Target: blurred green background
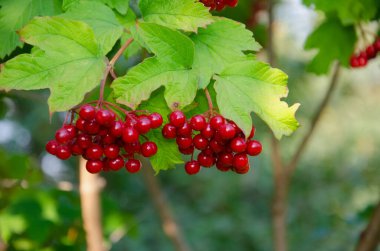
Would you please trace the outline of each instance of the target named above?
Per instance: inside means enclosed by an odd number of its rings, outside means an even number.
[[[370,62],[366,68],[342,71],[338,87],[302,159],[292,180],[289,200],[288,225],[290,247],[291,251],[321,250],[325,251],[352,250],[375,205],[380,199],[380,57]],[[0,250],[85,250],[85,238],[81,220],[78,187],[78,165],[77,160],[63,162],[45,153],[44,146],[63,122],[64,114],[55,114],[50,120],[46,100],[49,94],[44,91],[0,93],[0,234],[2,243],[7,243],[8,247]],[[182,167],[161,173],[157,176],[175,216],[192,250],[206,251],[211,250],[267,251],[273,249],[271,204],[273,195],[273,176],[270,155],[270,132],[256,119],[258,138],[263,141],[264,153],[253,161],[253,171],[246,175],[219,172],[214,169],[204,170],[196,176],[187,176]],[[279,68],[289,74],[290,104],[297,102],[302,104],[297,116],[302,126],[293,136],[283,139],[281,143],[284,159],[289,159],[309,125],[310,121],[326,90],[331,76],[318,76],[306,72],[306,66],[315,52],[305,52],[303,48],[306,37],[321,20],[321,15],[305,7],[297,0],[289,0],[276,3],[275,44]],[[110,251],[129,250],[174,250],[172,244],[163,231],[158,214],[152,203],[141,174],[133,175],[120,172],[103,174],[106,185],[102,193],[104,236]],[[252,1],[240,0],[237,9],[228,9],[220,14],[252,25]],[[267,12],[260,11],[253,29],[257,40],[265,45],[266,37]],[[265,60],[265,51],[258,56]]]

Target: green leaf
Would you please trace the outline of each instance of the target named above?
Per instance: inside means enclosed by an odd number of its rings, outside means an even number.
[[[91,0],[91,2],[94,2],[103,3],[107,5],[113,9],[116,9],[119,13],[124,15],[128,12],[129,6],[129,0]],[[62,8],[65,10],[66,10],[72,7],[70,6],[85,1],[90,1],[88,0],[63,0]]]
[[[79,3],[71,4],[66,13],[59,16],[69,19],[72,19],[84,22],[91,26],[94,31],[95,36],[97,40],[100,44],[102,48],[102,53],[105,54],[109,52],[112,49],[116,42],[121,36],[123,32],[123,26],[119,24],[118,20],[112,10],[108,7],[101,3],[92,1],[80,1]]]
[[[194,34],[190,36],[195,45],[194,69],[198,72],[199,78],[199,85],[201,89],[208,85],[213,74],[219,73],[229,64],[245,58],[243,51],[258,51],[261,47],[255,40],[251,31],[247,30],[244,25],[229,19],[219,18],[218,20],[204,28],[200,28],[198,34]]]
[[[141,0],[139,5],[143,18],[147,22],[151,22],[166,26],[175,29],[180,29],[186,31],[191,31],[196,32],[199,27],[204,27],[209,24],[213,22],[212,17],[208,9],[201,3],[197,1],[191,0]]]
[[[175,140],[169,140],[162,137],[161,129],[155,129],[147,134],[148,139],[157,143],[158,149],[157,154],[150,158],[151,163],[154,169],[157,173],[162,170],[167,170],[171,168],[174,168],[176,164],[182,164],[183,162]],[[151,112],[156,112],[160,113],[163,117],[164,123],[168,123],[168,116],[171,111],[168,107],[165,102],[162,102],[164,96],[164,92],[162,88],[153,93],[151,97],[148,101],[144,102],[139,106],[138,110],[148,110]]]
[[[43,17],[33,19],[20,33],[24,41],[39,48],[31,54],[23,54],[16,57],[6,63],[3,70],[0,75],[0,89],[7,90],[15,89],[18,90],[30,90],[48,88],[51,90],[51,95],[48,101],[51,112],[68,110],[82,101],[86,93],[90,91],[98,85],[102,77],[106,66],[104,58],[96,41],[92,29],[86,24],[81,22],[64,19],[60,17]]]
[[[192,41],[180,32],[155,24],[141,23],[136,30],[132,32],[135,39],[141,43],[141,45],[149,49],[156,54],[156,56],[145,60],[130,70],[126,76],[116,79],[112,85],[116,101],[126,105],[134,109],[144,100],[148,100],[152,92],[162,86],[165,86],[165,98],[168,105],[171,109],[181,108],[189,104],[193,101],[196,94],[197,86],[197,77],[190,68],[193,62],[194,47]]]
[[[23,27],[25,24],[35,16],[44,15],[54,15],[60,13],[60,4],[58,0],[0,0],[0,58],[3,58],[11,53],[17,47],[21,47],[23,44],[20,39],[16,31]]]
[[[255,112],[261,119],[265,121],[272,130],[277,138],[281,138],[284,135],[289,135],[296,130],[299,125],[295,117],[295,113],[299,106],[299,103],[289,107],[287,103],[280,99],[286,97],[288,92],[287,85],[287,75],[278,69],[271,68],[266,64],[252,59],[248,59],[230,65],[218,76],[215,77],[216,81],[214,85],[217,95],[217,104],[222,115],[234,121],[244,131],[245,135],[249,135],[252,125],[251,112]]]
[[[348,66],[349,59],[354,50],[356,38],[355,30],[353,26],[344,26],[336,19],[328,19],[323,23],[311,34],[309,36],[305,44],[305,50],[317,49],[319,50],[317,54],[313,59],[308,66],[308,70],[309,70],[317,74],[324,74],[328,72],[331,64],[334,60],[338,60],[343,66]]]

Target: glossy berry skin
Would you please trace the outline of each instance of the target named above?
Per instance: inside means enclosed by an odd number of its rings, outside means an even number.
[[[89,160],[88,162],[87,160],[86,166],[86,170],[90,173],[95,174],[100,172],[101,170],[102,172],[103,166],[104,166],[102,161],[98,160]]]
[[[89,135],[83,134],[79,134],[77,137],[77,142],[76,142],[80,147],[84,149],[88,148],[91,144],[91,139]]]
[[[262,146],[260,142],[255,140],[252,140],[247,142],[247,146],[246,150],[247,154],[251,156],[255,156],[259,155],[262,151]]]
[[[192,144],[190,147],[186,148],[180,148],[180,147],[178,148],[181,153],[185,155],[192,155],[194,152],[194,147]]]
[[[248,158],[247,154],[241,153],[236,155],[235,155],[233,159],[233,167],[236,169],[241,169],[245,167],[248,163]]]
[[[359,65],[359,60],[356,56],[352,56],[350,60],[350,65],[352,68],[356,68],[359,67],[360,63]]]
[[[140,151],[140,143],[141,142],[137,141],[136,142],[124,144],[124,150],[125,150],[127,154],[139,153]]]
[[[205,117],[201,115],[197,115],[193,117],[192,117],[190,121],[191,127],[193,130],[200,131],[204,129],[206,127],[207,123]]]
[[[167,124],[163,127],[162,132],[163,137],[167,138],[168,139],[172,139],[176,138],[177,135],[176,130],[177,130],[175,126],[170,124]]]
[[[185,170],[187,174],[192,175],[197,174],[200,170],[201,167],[198,161],[190,161],[185,164]]]
[[[84,126],[86,122],[84,119],[80,118],[78,118],[75,124],[76,128],[81,131],[84,131],[85,130]]]
[[[220,126],[225,124],[225,120],[222,116],[218,115],[213,117],[212,117],[210,121],[211,128],[215,130],[218,130]]]
[[[120,121],[114,121],[110,127],[110,132],[113,136],[118,137],[122,136],[123,132],[123,123]]]
[[[200,154],[199,152],[197,159],[200,165],[204,167],[210,167],[214,165],[215,161],[214,157],[212,155],[208,155],[203,152],[201,152]]]
[[[239,174],[244,174],[248,173],[249,169],[250,171],[250,166],[249,163],[243,167],[239,168],[235,168],[234,171]]]
[[[72,135],[64,128],[60,128],[60,129],[56,131],[55,138],[57,142],[61,144],[65,144],[66,143],[72,139]]]
[[[366,50],[366,54],[368,59],[372,59],[376,57],[377,51],[374,45],[371,45],[367,47]]]
[[[83,119],[87,121],[91,121],[91,120],[95,119],[96,111],[96,110],[93,106],[89,105],[83,105],[80,110],[79,112],[79,116]]]
[[[64,125],[64,129],[66,129],[66,130],[69,134],[70,135],[70,139],[76,138],[75,137],[77,133],[77,131],[75,127],[76,126],[71,125]]]
[[[209,144],[208,140],[204,137],[201,135],[200,134],[196,135],[193,139],[193,143],[196,149],[201,150],[203,150],[207,148]]]
[[[119,156],[113,159],[107,159],[106,163],[107,163],[106,165],[111,169],[115,171],[117,171],[124,167],[124,161],[122,157],[120,156]]]
[[[109,159],[114,159],[118,157],[119,155],[120,149],[117,145],[113,144],[112,145],[108,145],[104,147],[104,155]]]
[[[139,134],[137,130],[132,127],[126,127],[128,128],[124,128],[122,138],[125,143],[132,143],[138,141],[139,137]]]
[[[96,144],[93,144],[93,145],[86,149],[86,158],[90,160],[98,160],[102,157],[103,153],[103,150],[101,146]]]
[[[83,147],[82,149],[78,144],[73,144],[72,146],[71,144],[70,150],[72,154],[72,155],[76,156],[81,155],[84,153]]]
[[[71,152],[69,147],[65,145],[59,145],[56,150],[56,155],[59,159],[64,160],[65,160],[71,157]]]
[[[233,151],[237,153],[244,152],[246,149],[247,145],[245,139],[241,138],[237,137],[239,138],[234,138],[230,143],[230,147],[232,150]]]
[[[169,117],[170,122],[173,126],[177,127],[177,128],[182,126],[186,121],[186,118],[183,112],[181,111],[175,111],[171,113]]]
[[[177,136],[188,137],[190,137],[192,134],[192,129],[189,123],[185,122],[182,126],[176,129]]]
[[[100,129],[100,125],[95,121],[94,120],[92,121],[87,121],[84,125],[85,132],[86,132],[91,135],[95,135],[95,134],[99,133]]]
[[[225,4],[231,7],[236,7],[238,3],[238,0],[225,0]]]
[[[127,171],[131,173],[135,173],[139,171],[141,168],[141,162],[138,160],[134,159],[130,159],[126,162],[125,166]]]
[[[231,169],[230,166],[228,166],[224,164],[220,161],[217,161],[216,165],[217,169],[223,172],[226,172],[230,170]]]
[[[211,126],[210,124],[206,124],[206,127],[201,131],[201,135],[206,138],[209,139],[213,137],[214,135],[214,130]]]
[[[146,142],[142,144],[140,148],[141,152],[141,154],[145,157],[150,157],[156,154],[158,149],[156,144],[153,142]]]
[[[186,149],[184,148],[188,148],[193,145],[192,144],[193,142],[191,137],[178,137],[176,140],[176,142],[179,147],[179,148]]]
[[[224,149],[224,145],[223,145],[218,141],[214,139],[210,141],[209,145],[213,152],[215,153],[219,153],[223,151]]]
[[[46,144],[45,148],[47,152],[53,155],[56,155],[58,146],[59,146],[58,142],[55,140],[51,140]]]
[[[141,134],[146,134],[151,128],[151,120],[146,116],[142,116],[140,117],[139,117],[135,126],[136,130]]]
[[[163,120],[162,116],[158,113],[153,113],[148,116],[148,117],[151,123],[151,128],[154,129],[158,128],[162,125],[163,121]]]
[[[96,121],[101,125],[105,126],[109,126],[114,122],[115,118],[115,114],[111,111],[105,109],[101,109],[96,112]]]
[[[218,161],[222,163],[224,165],[229,167],[233,165],[233,161],[234,155],[231,153],[220,153],[218,156]]]
[[[227,140],[234,138],[236,133],[236,129],[230,124],[225,124],[220,126],[218,132],[222,139]]]

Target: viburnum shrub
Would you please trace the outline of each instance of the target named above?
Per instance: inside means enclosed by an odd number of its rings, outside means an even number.
[[[380,51],[380,38],[376,38],[376,40],[371,44],[366,47],[365,50],[363,50],[357,53],[352,55],[350,59],[350,64],[352,68],[357,68],[366,66],[369,60],[374,59],[376,56]]]
[[[0,48],[0,58],[10,55],[15,48],[25,43],[32,46],[31,52],[14,56],[3,65],[0,75],[0,88],[4,90],[25,90],[50,89],[48,102],[50,113],[66,111],[66,118],[61,128],[56,131],[55,138],[46,144],[46,151],[64,160],[77,155],[87,159],[86,169],[92,173],[124,169],[133,174],[142,167],[137,155],[149,158],[156,172],[172,168],[176,165],[184,165],[186,173],[193,174],[199,172],[201,166],[208,168],[214,165],[221,171],[231,170],[237,173],[247,173],[250,168],[248,156],[258,156],[262,150],[262,144],[254,138],[255,130],[252,120],[260,118],[267,124],[277,138],[291,134],[299,125],[294,116],[299,104],[290,106],[283,100],[288,94],[286,74],[258,60],[254,54],[262,48],[243,24],[226,18],[212,16],[211,10],[220,10],[227,6],[234,7],[239,2],[234,0],[197,1],[191,0],[139,0],[138,17],[128,5],[128,1],[63,1],[63,5],[55,6],[60,1],[55,1],[41,9],[33,4],[29,13],[34,13],[38,17],[24,16],[22,24],[12,25],[12,16],[2,16],[14,29],[6,30],[14,39]]]

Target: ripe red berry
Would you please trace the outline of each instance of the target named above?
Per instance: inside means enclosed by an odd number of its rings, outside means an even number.
[[[55,138],[56,139],[58,143],[63,144],[67,143],[68,141],[72,139],[72,135],[64,128],[60,128],[60,129],[56,131]]]
[[[94,120],[92,121],[87,121],[84,125],[85,132],[86,132],[91,135],[94,135],[99,133],[100,129],[100,125]]]
[[[214,130],[211,126],[210,124],[206,124],[206,127],[201,131],[201,135],[206,138],[209,139],[213,137],[214,135]]]
[[[59,145],[56,150],[56,156],[60,159],[65,160],[71,157],[71,152],[69,147],[65,145]]]
[[[194,147],[192,144],[190,147],[186,148],[180,148],[180,147],[178,148],[181,153],[185,155],[192,155],[194,152]]]
[[[107,159],[107,166],[111,169],[115,171],[120,170],[124,165],[124,161],[122,157],[120,156],[115,157],[117,158],[111,159]]]
[[[153,113],[148,116],[149,120],[150,118],[151,124],[151,128],[153,129],[158,128],[162,125],[163,121],[163,120],[162,116],[158,113]]]
[[[185,164],[185,170],[187,174],[192,175],[193,175],[199,172],[200,170],[200,165],[198,161],[193,161],[195,160],[191,161],[190,161]]]
[[[236,154],[233,159],[233,167],[236,169],[241,169],[245,167],[248,163],[248,158],[247,154],[243,153],[239,153],[241,154]]]
[[[205,117],[201,115],[197,115],[193,117],[192,116],[190,123],[193,130],[200,131],[204,129],[206,127],[207,123]]]
[[[209,143],[207,139],[200,134],[196,135],[193,139],[193,143],[196,149],[201,150],[203,150],[207,148]]]
[[[251,156],[255,156],[259,155],[262,151],[262,146],[260,142],[255,140],[252,140],[247,142],[247,146],[246,150],[247,154]]]
[[[52,140],[48,141],[45,147],[46,151],[52,155],[56,155],[58,146],[59,146],[58,142],[55,140]]]
[[[105,126],[109,126],[113,123],[115,119],[115,115],[112,111],[104,109],[101,109],[96,112],[96,121],[101,125]]]
[[[185,122],[182,126],[176,129],[176,134],[179,136],[186,137],[190,137],[192,134],[192,129],[189,123]]]
[[[104,154],[107,158],[112,159],[113,159],[119,156],[120,149],[117,145],[113,144],[112,145],[108,145],[104,147]]]
[[[114,144],[116,140],[116,138],[112,135],[109,133],[105,134],[105,135],[101,137],[101,140],[102,144],[107,145]]]
[[[71,145],[70,150],[72,154],[72,155],[76,156],[81,155],[85,152],[84,151],[76,142],[75,144]]]
[[[77,129],[83,131],[85,130],[84,126],[86,122],[87,121],[79,117],[77,120],[75,125]]]
[[[366,50],[366,54],[368,59],[371,59],[376,57],[377,51],[374,45],[371,45],[367,47]]]
[[[238,3],[238,0],[225,0],[225,4],[231,7],[236,7]]]
[[[151,120],[146,116],[140,116],[137,120],[137,122],[135,126],[136,130],[141,134],[146,134],[151,128]]]
[[[171,124],[176,127],[180,127],[186,122],[186,118],[184,113],[181,111],[175,111],[170,114],[169,119]]]
[[[238,138],[234,138],[230,143],[230,147],[232,150],[233,151],[237,153],[243,152],[245,151],[247,146],[246,142],[244,138],[236,137]]]
[[[212,117],[210,121],[211,128],[215,129],[213,130],[218,130],[220,126],[225,124],[225,120],[222,116],[218,115],[213,117]]]
[[[77,137],[76,143],[82,148],[84,149],[88,148],[91,144],[91,137],[89,135],[85,134],[79,134]]]
[[[215,158],[211,155],[209,155],[202,151],[203,152],[199,153],[197,159],[200,165],[204,167],[210,167],[214,165],[215,163]]]
[[[138,141],[139,137],[139,134],[137,130],[132,127],[127,127],[123,129],[123,133],[122,138],[125,143],[132,143]]]
[[[96,111],[94,107],[90,105],[83,105],[80,110],[79,112],[79,116],[83,119],[87,121],[90,121],[94,119],[95,117]]]
[[[223,151],[225,147],[224,146],[222,143],[214,139],[212,139],[209,144],[209,145],[211,149],[214,153],[219,153]]]
[[[110,132],[113,136],[118,137],[122,136],[123,132],[123,123],[120,121],[114,121],[111,126],[110,128]]]
[[[167,138],[168,139],[172,139],[176,138],[177,134],[176,133],[176,127],[170,124],[167,124],[163,127],[162,132],[163,137]]]
[[[239,168],[235,168],[234,171],[239,174],[245,174],[249,171],[250,167],[249,163],[243,167]]]
[[[230,166],[223,164],[222,162],[218,160],[216,164],[217,169],[223,172],[229,171],[231,169]]]
[[[70,139],[76,138],[75,137],[77,133],[77,131],[75,127],[76,126],[71,125],[64,125],[64,129],[66,129],[70,136]]]
[[[156,154],[158,149],[156,144],[153,142],[146,142],[142,144],[140,148],[141,152],[144,157],[150,157]]]
[[[368,61],[369,60],[365,57],[359,56],[358,59],[359,67],[363,67],[367,65]]]
[[[190,137],[178,137],[176,140],[176,142],[179,147],[180,148],[184,149],[189,148],[192,144],[192,138]]]
[[[359,58],[354,55],[352,56],[351,56],[350,60],[350,64],[352,68],[356,68],[360,66],[359,62]]]
[[[373,45],[378,53],[380,50],[380,38],[376,38],[378,39],[373,43]]]
[[[230,124],[224,124],[220,126],[218,132],[222,139],[223,138],[225,140],[231,139],[235,137],[236,132],[235,127]]]
[[[93,144],[88,149],[87,147],[85,157],[90,160],[98,160],[102,157],[103,153],[103,150],[101,146],[97,144]]]
[[[89,160],[88,162],[87,160],[86,166],[86,170],[90,173],[95,174],[100,172],[103,168],[103,166],[104,166],[102,161],[98,160]]]
[[[231,153],[227,153],[223,152],[225,153],[220,153],[218,156],[218,161],[220,161],[223,165],[228,166],[232,166],[233,162],[234,155]]]
[[[141,142],[137,141],[136,142],[124,144],[124,150],[125,150],[127,154],[139,153],[140,151],[140,143]]]
[[[141,168],[141,162],[138,160],[134,159],[130,159],[127,161],[125,166],[127,171],[131,173],[135,173],[139,171]]]

